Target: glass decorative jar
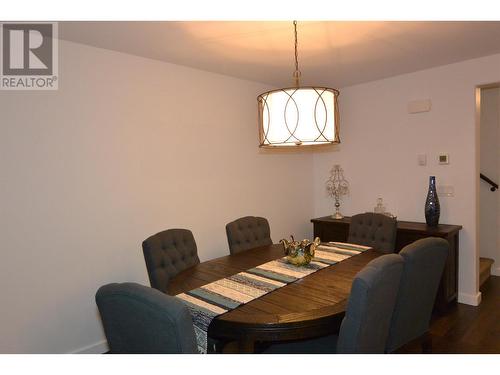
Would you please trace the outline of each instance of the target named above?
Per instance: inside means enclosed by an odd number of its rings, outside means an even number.
[[[382,198],[378,198],[377,200],[377,204],[374,209],[375,214],[376,213],[383,214],[385,213],[385,206],[383,204],[383,200]]]

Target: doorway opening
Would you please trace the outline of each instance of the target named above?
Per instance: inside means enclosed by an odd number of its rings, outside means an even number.
[[[491,275],[500,276],[500,192],[497,187],[500,179],[500,83],[496,83],[478,87],[476,92],[478,105],[479,141],[478,150],[479,157],[478,166],[479,173],[477,190],[478,224],[477,230],[478,240],[478,256],[479,272],[478,283],[479,289],[489,279]]]

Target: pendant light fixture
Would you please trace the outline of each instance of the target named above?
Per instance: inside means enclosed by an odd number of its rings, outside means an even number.
[[[331,88],[312,86],[300,86],[300,79],[301,73],[299,69],[297,46],[297,21],[293,21],[295,40],[295,69],[293,76],[295,83],[294,87],[284,88],[265,92],[257,97],[259,116],[259,127],[260,147],[282,147],[319,145],[340,143],[339,130],[339,116],[338,101],[339,91]]]

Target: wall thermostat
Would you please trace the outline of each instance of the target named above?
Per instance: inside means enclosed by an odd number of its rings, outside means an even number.
[[[441,153],[438,158],[439,164],[449,164],[449,154],[445,153]]]

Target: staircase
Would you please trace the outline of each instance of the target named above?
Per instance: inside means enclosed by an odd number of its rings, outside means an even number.
[[[494,260],[489,258],[480,258],[480,263],[479,267],[480,273],[480,288],[490,277],[491,271],[491,267],[494,262]]]

